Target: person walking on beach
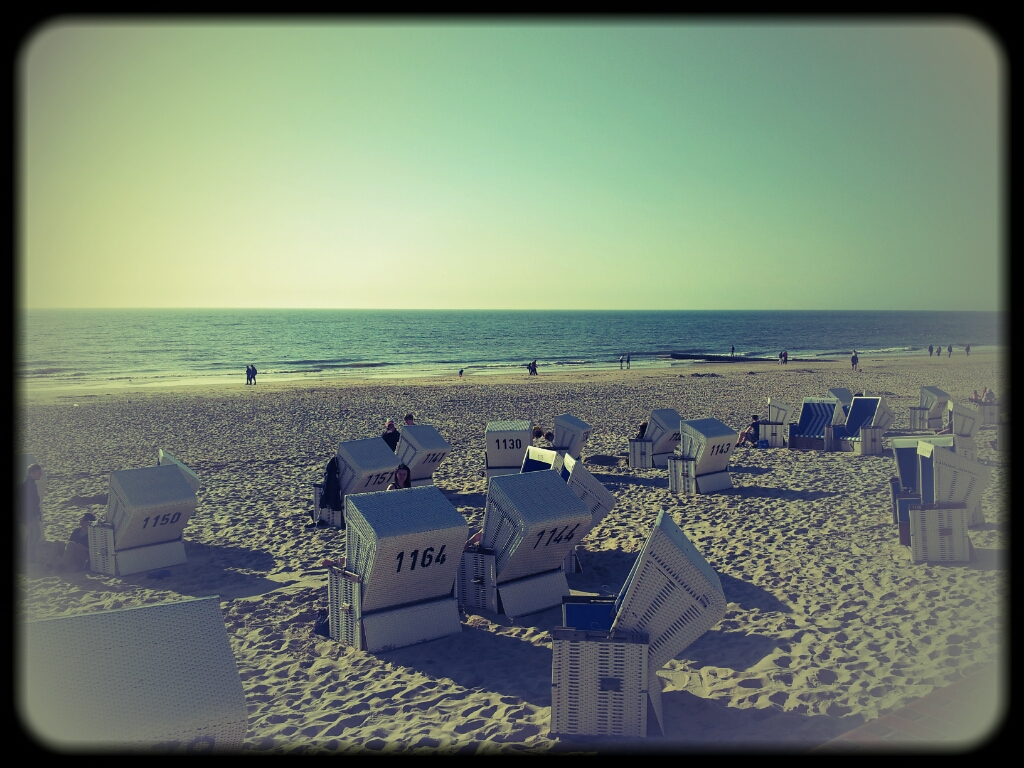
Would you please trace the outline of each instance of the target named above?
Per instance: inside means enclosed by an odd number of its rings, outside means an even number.
[[[250,385],[252,382],[252,368],[251,364],[247,364],[246,369],[246,385]]]
[[[631,356],[627,352],[626,359],[626,370],[630,369]]]
[[[788,350],[784,350],[782,354],[783,354],[783,365],[788,365]]]
[[[853,371],[857,371],[858,367],[859,358],[858,357],[857,352],[854,348],[851,358],[851,365]]]
[[[257,369],[254,363],[251,367],[251,371],[252,383],[254,386],[256,383]]]
[[[41,506],[37,483],[42,476],[42,467],[38,464],[32,464],[27,470],[25,479],[19,488],[19,496],[21,507],[21,524],[23,540],[23,547],[26,563],[34,558],[38,544],[43,537],[42,525]]]
[[[730,356],[734,356],[735,347],[732,344],[730,352]]]
[[[623,370],[624,356],[620,355],[619,361],[620,365],[620,370]]]
[[[463,376],[464,369],[460,369],[458,373],[458,377],[460,380],[464,377]]]
[[[948,351],[948,357],[952,357],[951,356],[953,349],[951,344],[949,344],[947,349]]]
[[[932,356],[933,352],[933,345],[930,344],[928,348],[929,356]]]
[[[965,348],[966,355],[969,356],[970,350],[971,345],[968,343]]]

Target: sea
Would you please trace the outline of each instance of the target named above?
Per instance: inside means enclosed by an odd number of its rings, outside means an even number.
[[[540,375],[553,370],[617,368],[620,356],[629,355],[632,368],[699,365],[699,361],[672,356],[733,354],[740,359],[772,358],[786,349],[790,360],[847,359],[855,348],[861,356],[927,354],[929,344],[963,354],[966,343],[976,352],[1001,351],[1006,340],[1005,312],[922,311],[524,311],[204,309],[49,309],[21,311],[16,317],[16,377],[22,388],[70,388],[151,387],[244,381],[246,365],[257,366],[257,382],[329,377],[453,377],[462,369],[467,377],[516,371],[536,358]]]

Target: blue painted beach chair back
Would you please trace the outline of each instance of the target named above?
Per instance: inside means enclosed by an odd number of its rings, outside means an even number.
[[[835,401],[823,402],[809,402],[805,400],[802,405],[800,418],[797,427],[797,435],[808,437],[824,437],[825,426],[832,423],[835,407]]]
[[[844,431],[846,437],[858,437],[861,427],[871,425],[880,402],[880,398],[855,397],[849,409]],[[837,426],[836,433],[840,431]]]
[[[913,446],[905,447],[894,447],[894,451],[898,467],[898,473],[900,482],[903,488],[917,488],[917,480],[918,462],[917,447],[915,443]]]

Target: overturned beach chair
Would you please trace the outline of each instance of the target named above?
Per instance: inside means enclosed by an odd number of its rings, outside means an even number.
[[[921,386],[920,391],[919,409],[923,409],[926,413],[921,415],[920,410],[916,416],[912,408],[912,419],[917,418],[917,426],[912,422],[911,427],[915,428],[941,430],[944,426],[946,410],[951,398],[949,394],[935,386]],[[927,423],[922,423],[924,419]]]
[[[814,397],[806,397],[803,401],[798,422],[790,422],[788,433],[789,449],[802,449],[825,450],[825,426],[844,423],[846,418],[841,403],[833,397],[822,398]]]
[[[487,422],[485,429],[485,476],[488,481],[493,477],[519,473],[527,450],[532,441],[532,431],[531,422],[524,420],[497,420]]]
[[[555,450],[562,451],[566,453],[574,459],[579,459],[582,451],[592,432],[592,426],[570,414],[566,413],[554,417],[554,435],[553,446]]]
[[[457,602],[453,590],[461,553],[468,537],[468,524],[436,486],[425,486],[392,491],[348,495],[345,500],[346,530],[346,555],[344,568],[333,566],[328,569],[328,600],[331,638],[361,650],[378,652],[439,638],[462,631]]]
[[[589,528],[597,525],[615,507],[616,499],[586,468],[581,460],[575,460],[571,456],[552,449],[547,449],[531,446],[528,450],[521,471],[523,473],[546,470],[555,470],[591,512],[592,519]],[[582,539],[586,532],[577,535],[577,539]]]
[[[891,492],[891,508],[894,524],[898,527],[900,545],[911,546],[909,509],[911,504],[922,504],[922,497],[919,476],[919,467],[920,461],[917,450],[919,442],[927,442],[933,445],[953,449],[953,435],[896,437],[891,440],[898,475],[890,480]]]
[[[656,672],[725,616],[726,600],[718,575],[663,509],[616,599],[569,597],[563,601],[563,627],[552,630],[552,684],[551,733],[567,735],[611,735],[641,737],[664,731],[660,681]]]
[[[95,572],[122,576],[186,563],[182,532],[197,506],[196,494],[180,463],[169,463],[164,465],[110,472],[108,484],[108,501],[104,520],[92,522],[88,530],[90,569]]]
[[[234,752],[242,748],[248,724],[245,696],[217,596],[29,621],[21,625],[22,662],[18,665],[21,719],[40,743],[59,752],[93,750],[133,750]]]
[[[739,433],[714,417],[694,420],[682,420],[679,427],[680,439],[678,458],[673,460],[672,465],[676,478],[670,472],[670,486],[675,485],[680,493],[699,493],[703,494],[733,488],[728,467]],[[692,472],[692,483],[687,479]]]
[[[679,425],[682,419],[676,410],[667,408],[653,410],[649,416],[645,439],[649,440],[653,466],[657,468],[667,468],[667,457],[677,452],[680,440]]]
[[[587,507],[556,471],[535,471],[492,478],[488,486],[480,548],[463,553],[463,571],[458,580],[460,586],[459,603],[467,608],[495,606],[491,610],[515,617],[559,605],[561,598],[569,593],[563,565],[582,535],[592,525],[593,516]]]
[[[968,514],[965,503],[922,503],[910,505],[909,511],[911,538],[911,555],[914,563],[933,562],[968,562],[971,558],[971,545],[967,529],[967,520]]]
[[[882,435],[892,422],[893,414],[886,405],[883,397],[854,397],[844,424],[825,425],[825,450],[836,451],[851,451],[858,455],[880,455],[882,451]]]
[[[379,438],[366,438],[357,440],[339,442],[336,454],[340,478],[340,495],[342,503],[341,508],[319,507],[319,495],[323,489],[314,484],[314,492],[315,502],[314,513],[319,512],[321,520],[336,528],[342,527],[344,522],[344,503],[347,495],[383,491],[394,480],[394,471],[401,462],[397,455],[390,450],[387,444]]]
[[[432,425],[407,425],[402,427],[400,439],[395,454],[399,462],[409,467],[411,484],[414,487],[433,484],[433,474],[452,448]]]

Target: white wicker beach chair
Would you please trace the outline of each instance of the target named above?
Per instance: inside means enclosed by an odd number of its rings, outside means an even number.
[[[919,466],[918,471],[921,487],[922,503],[966,504],[968,526],[979,525],[985,522],[981,501],[983,492],[990,482],[991,472],[987,467],[956,453],[951,449],[938,446],[921,440],[918,445]]]
[[[562,596],[570,594],[562,567],[567,556],[591,524],[593,517],[587,506],[555,471],[537,471],[523,474],[494,477],[489,484],[484,515],[481,547],[494,553],[497,596],[499,611],[514,617],[558,605]]]
[[[493,477],[520,473],[524,458],[532,440],[532,428],[530,422],[525,420],[497,420],[487,422],[485,429],[485,475],[488,480]]]
[[[554,436],[553,447],[557,450],[565,452],[574,459],[579,459],[583,447],[587,442],[592,432],[592,427],[584,421],[567,413],[554,417]]]
[[[930,417],[935,418],[942,419],[945,413],[948,402],[951,398],[949,394],[937,387],[933,386],[922,386],[920,389],[920,407],[928,409]]]
[[[242,747],[247,727],[246,700],[217,596],[38,620],[21,625],[19,706],[24,722],[43,745],[60,752],[96,749],[195,751],[236,751]]]
[[[457,601],[453,591],[460,558],[469,533],[466,521],[436,487],[428,486],[393,491],[348,495],[345,500],[346,530],[346,568],[332,568],[329,573],[328,593],[331,637],[361,649],[376,652],[434,639],[461,631]]]
[[[768,409],[767,422],[773,423],[788,424],[792,415],[795,413],[791,406],[773,397],[767,397],[767,404]]]
[[[695,459],[695,479],[697,492],[704,494],[733,487],[730,476],[727,470],[738,435],[737,431],[715,418],[681,421],[679,426],[680,438],[679,450],[680,456]]]
[[[429,425],[407,425],[402,427],[400,439],[395,454],[400,462],[409,466],[411,483],[414,487],[433,484],[433,474],[450,451],[451,447],[435,428]]]
[[[195,492],[180,464],[169,463],[165,465],[110,472],[108,486],[108,500],[105,520],[93,523],[89,530],[90,566],[93,571],[116,575],[126,575],[186,563],[182,534],[185,526],[196,509],[197,501]]]
[[[952,423],[952,433],[964,437],[975,437],[982,420],[981,415],[978,411],[965,405],[950,400],[947,405],[949,418]]]
[[[560,475],[570,488],[590,510],[592,517],[590,529],[599,524],[614,507],[616,503],[615,497],[586,468],[581,460],[574,460],[569,454],[563,458],[563,464]]]
[[[162,466],[172,464],[179,466],[193,490],[198,493],[198,491],[201,487],[201,482],[196,473],[164,449],[159,447],[157,465]]]
[[[340,442],[336,451],[340,478],[340,494],[343,508],[337,510],[327,507],[320,509],[321,518],[335,528],[343,526],[344,500],[348,495],[380,491],[384,491],[394,478],[394,471],[401,462],[381,438],[366,438],[357,440]]]
[[[893,414],[881,396],[854,397],[844,425],[830,425],[826,429],[826,450],[849,451],[862,455],[880,455],[882,448],[882,435],[892,422]]]
[[[845,423],[845,415],[842,404],[834,397],[821,398],[817,397],[804,397],[798,422],[790,423],[788,431],[788,441],[790,449],[804,449],[825,450],[825,426]]]
[[[648,426],[644,438],[650,441],[653,467],[666,468],[668,456],[678,450],[680,438],[679,430],[680,416],[675,409],[666,408],[653,410],[648,419]]]
[[[526,473],[535,471],[554,470],[561,473],[564,462],[565,452],[534,446],[529,446],[525,454],[519,473]]]

